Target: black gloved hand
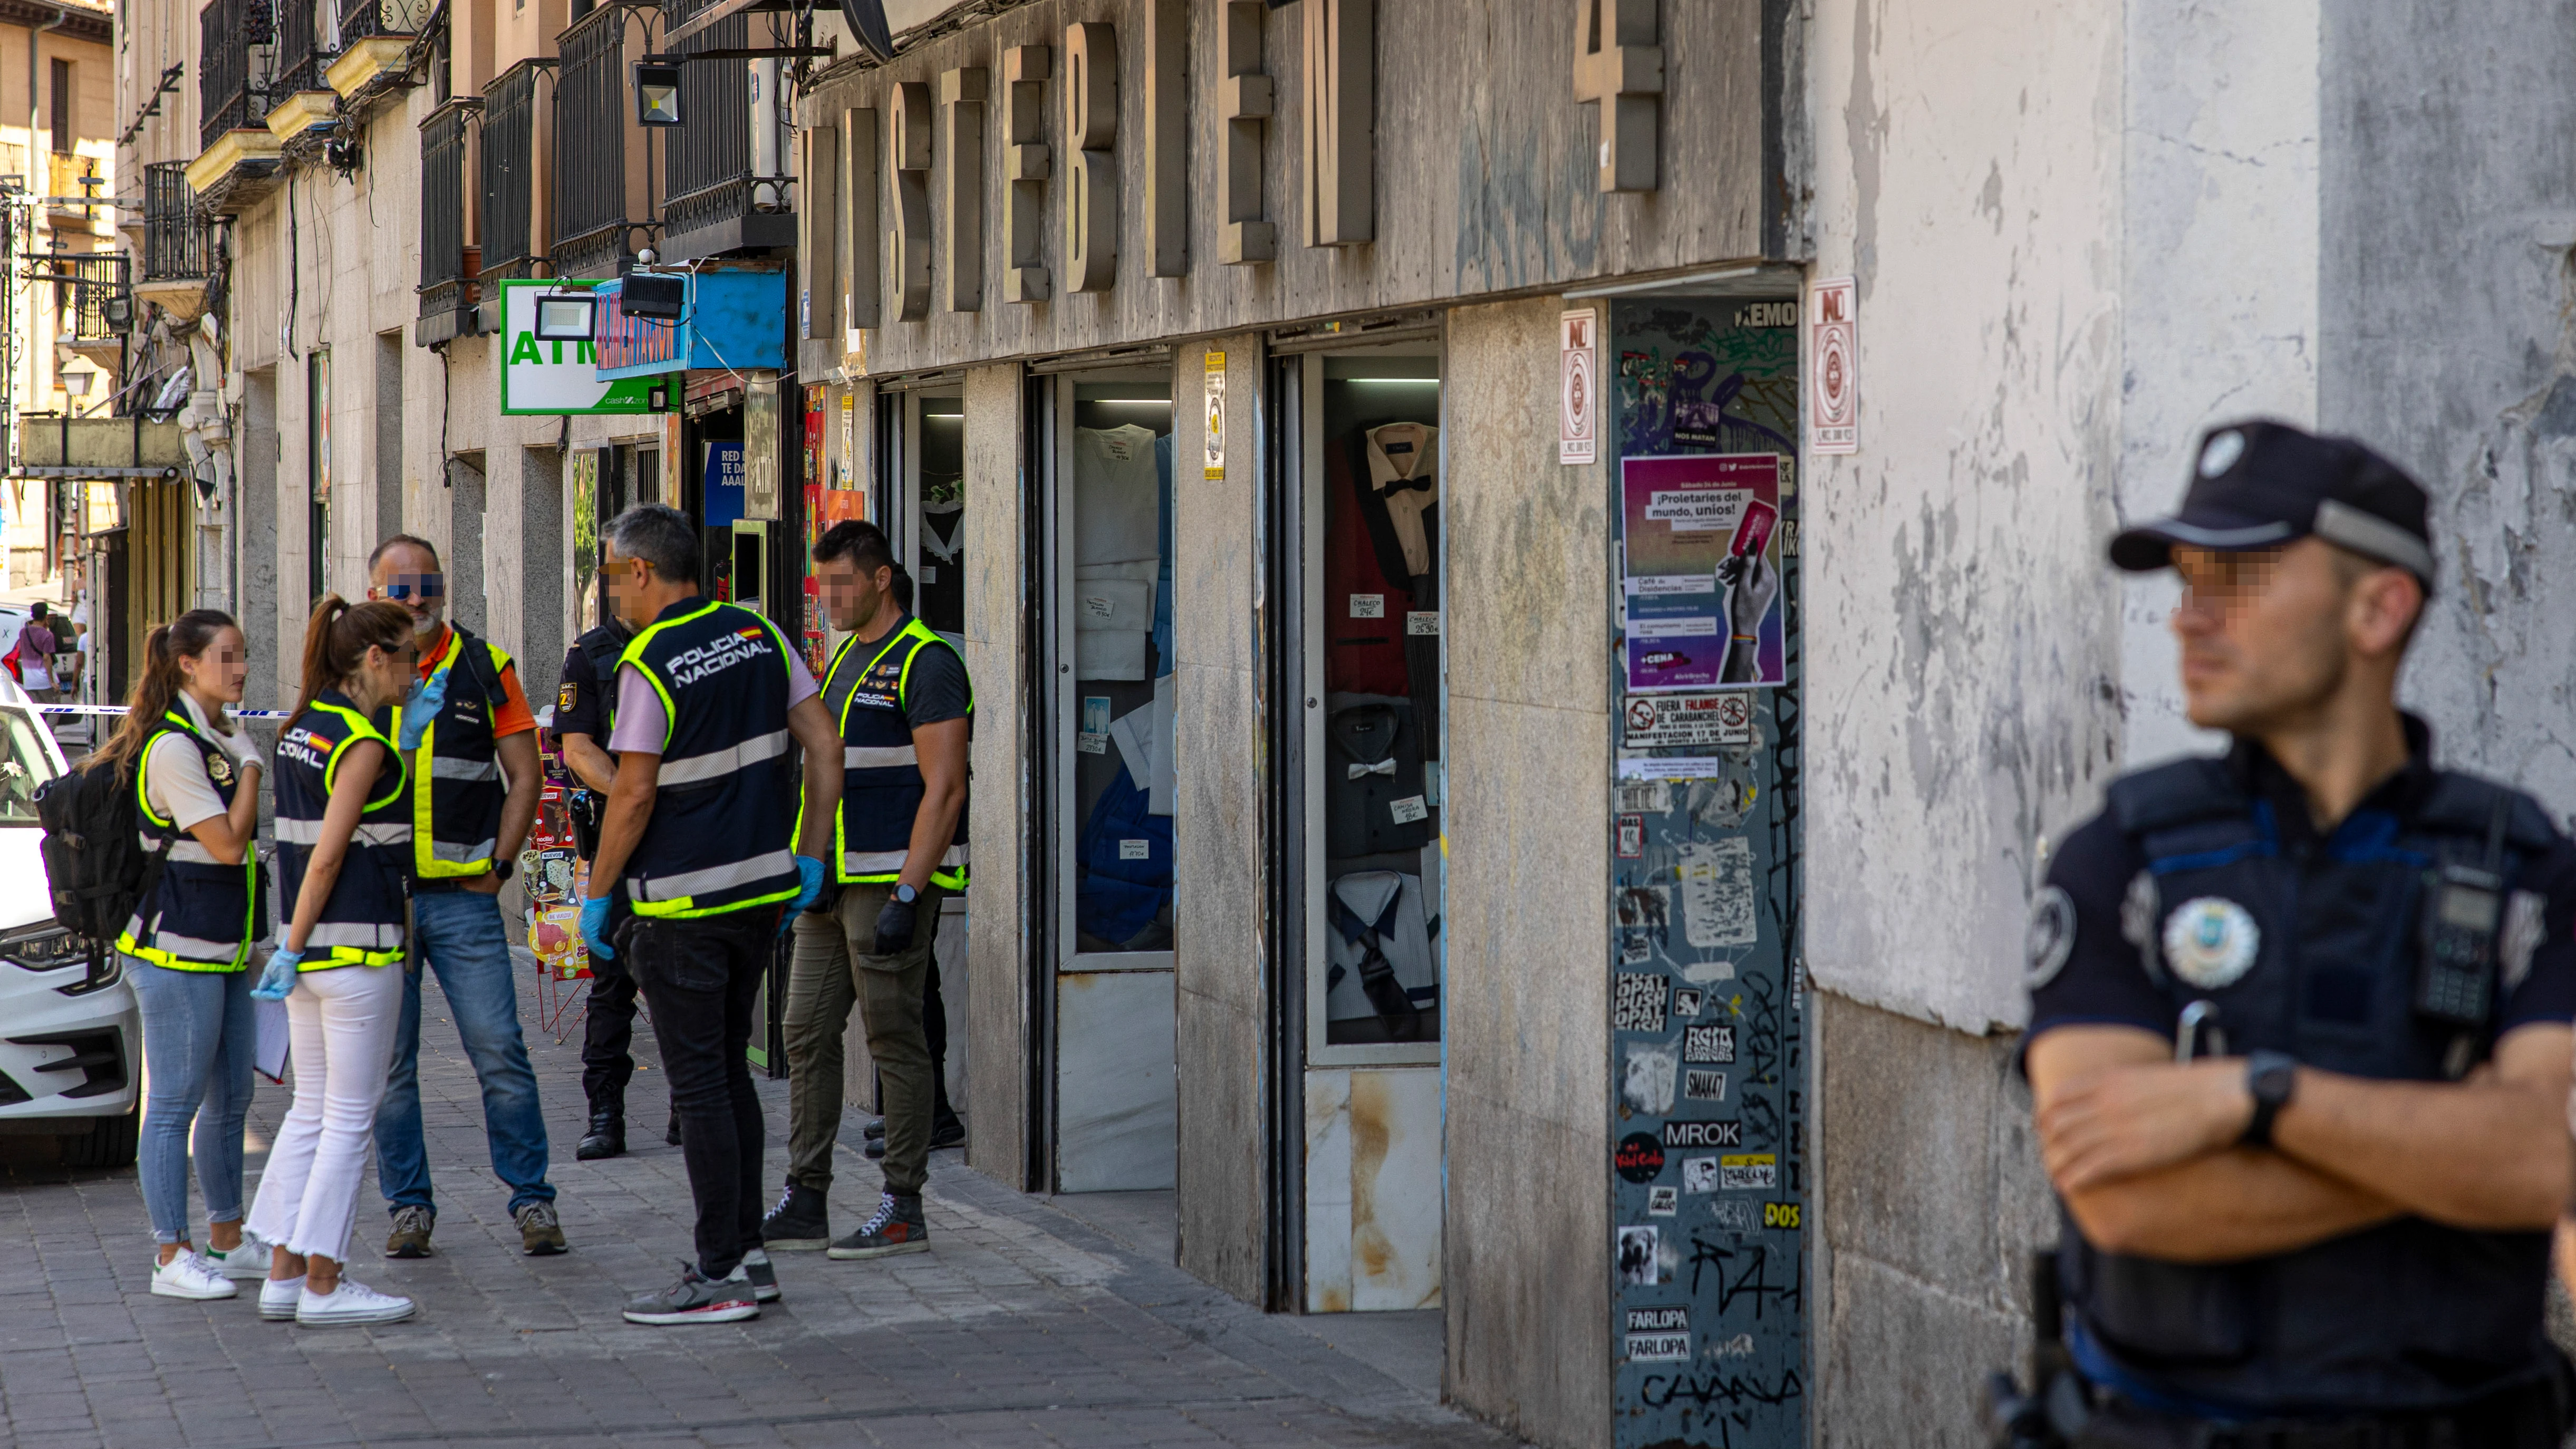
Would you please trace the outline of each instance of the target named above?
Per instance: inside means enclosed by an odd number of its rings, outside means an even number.
[[[916,924],[916,904],[899,900],[890,895],[881,911],[876,923],[874,955],[892,955],[907,949],[912,945]]]

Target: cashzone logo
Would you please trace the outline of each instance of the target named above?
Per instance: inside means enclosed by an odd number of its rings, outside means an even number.
[[[593,286],[589,280],[502,280],[502,366],[499,370],[500,411],[505,414],[639,414],[652,412],[650,390],[658,384],[668,391],[669,381],[650,378],[599,379],[595,347],[591,343],[542,340],[535,336],[537,298],[545,293]]]

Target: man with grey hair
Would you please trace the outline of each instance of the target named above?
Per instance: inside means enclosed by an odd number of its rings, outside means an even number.
[[[671,1286],[628,1303],[627,1320],[660,1326],[750,1319],[779,1292],[758,1232],[764,1124],[745,1061],[755,1002],[778,939],[782,914],[800,910],[820,894],[841,790],[841,745],[806,667],[779,627],[749,610],[700,596],[697,531],[677,509],[646,503],[625,511],[608,527],[602,571],[611,605],[636,633],[618,661],[616,710],[608,747],[617,759],[580,923],[594,956],[623,960],[647,1003],[682,1122],[682,1146],[696,1209],[695,1254]],[[792,743],[803,751],[801,831]]]

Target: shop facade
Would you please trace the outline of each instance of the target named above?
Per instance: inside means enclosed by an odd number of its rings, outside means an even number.
[[[1028,1192],[1173,1189],[1181,1266],[1278,1312],[1442,1311],[1452,1400],[1548,1444],[1807,1441],[1807,1005],[1798,971],[1800,269],[1787,257],[1782,8],[1494,3],[1304,0],[1292,5],[1040,0],[919,17],[888,62],[842,61],[811,75],[797,97],[800,240],[791,298],[814,498],[886,524],[932,626],[959,640],[976,686],[971,889],[947,990],[970,1166]]]

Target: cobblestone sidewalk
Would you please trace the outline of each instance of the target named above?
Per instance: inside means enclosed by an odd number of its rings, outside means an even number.
[[[1510,1441],[1449,1412],[1297,1325],[1260,1314],[938,1154],[928,1197],[934,1252],[877,1263],[832,1263],[814,1252],[777,1255],[784,1298],[751,1323],[678,1329],[629,1326],[618,1315],[625,1297],[668,1282],[689,1242],[689,1196],[679,1152],[662,1144],[663,1088],[659,1071],[640,1072],[629,1097],[636,1128],[630,1156],[596,1164],[572,1158],[583,1115],[576,1046],[532,1031],[570,1255],[524,1259],[488,1161],[475,1086],[434,985],[425,1007],[422,1072],[431,1164],[441,1203],[433,1260],[395,1263],[380,1258],[385,1219],[371,1180],[363,1192],[352,1274],[422,1303],[414,1321],[379,1329],[312,1330],[258,1322],[252,1295],[206,1305],[149,1296],[150,1230],[132,1171],[80,1174],[57,1164],[49,1138],[0,1138],[0,1444],[26,1449],[425,1444],[567,1448],[612,1444],[976,1446],[1361,1445],[1505,1446]],[[875,1200],[879,1178],[858,1152],[853,1119],[832,1196],[836,1229],[855,1225]],[[256,1175],[287,1092],[263,1083],[251,1116],[251,1171]],[[784,1160],[785,1083],[765,1083],[772,1163]]]

